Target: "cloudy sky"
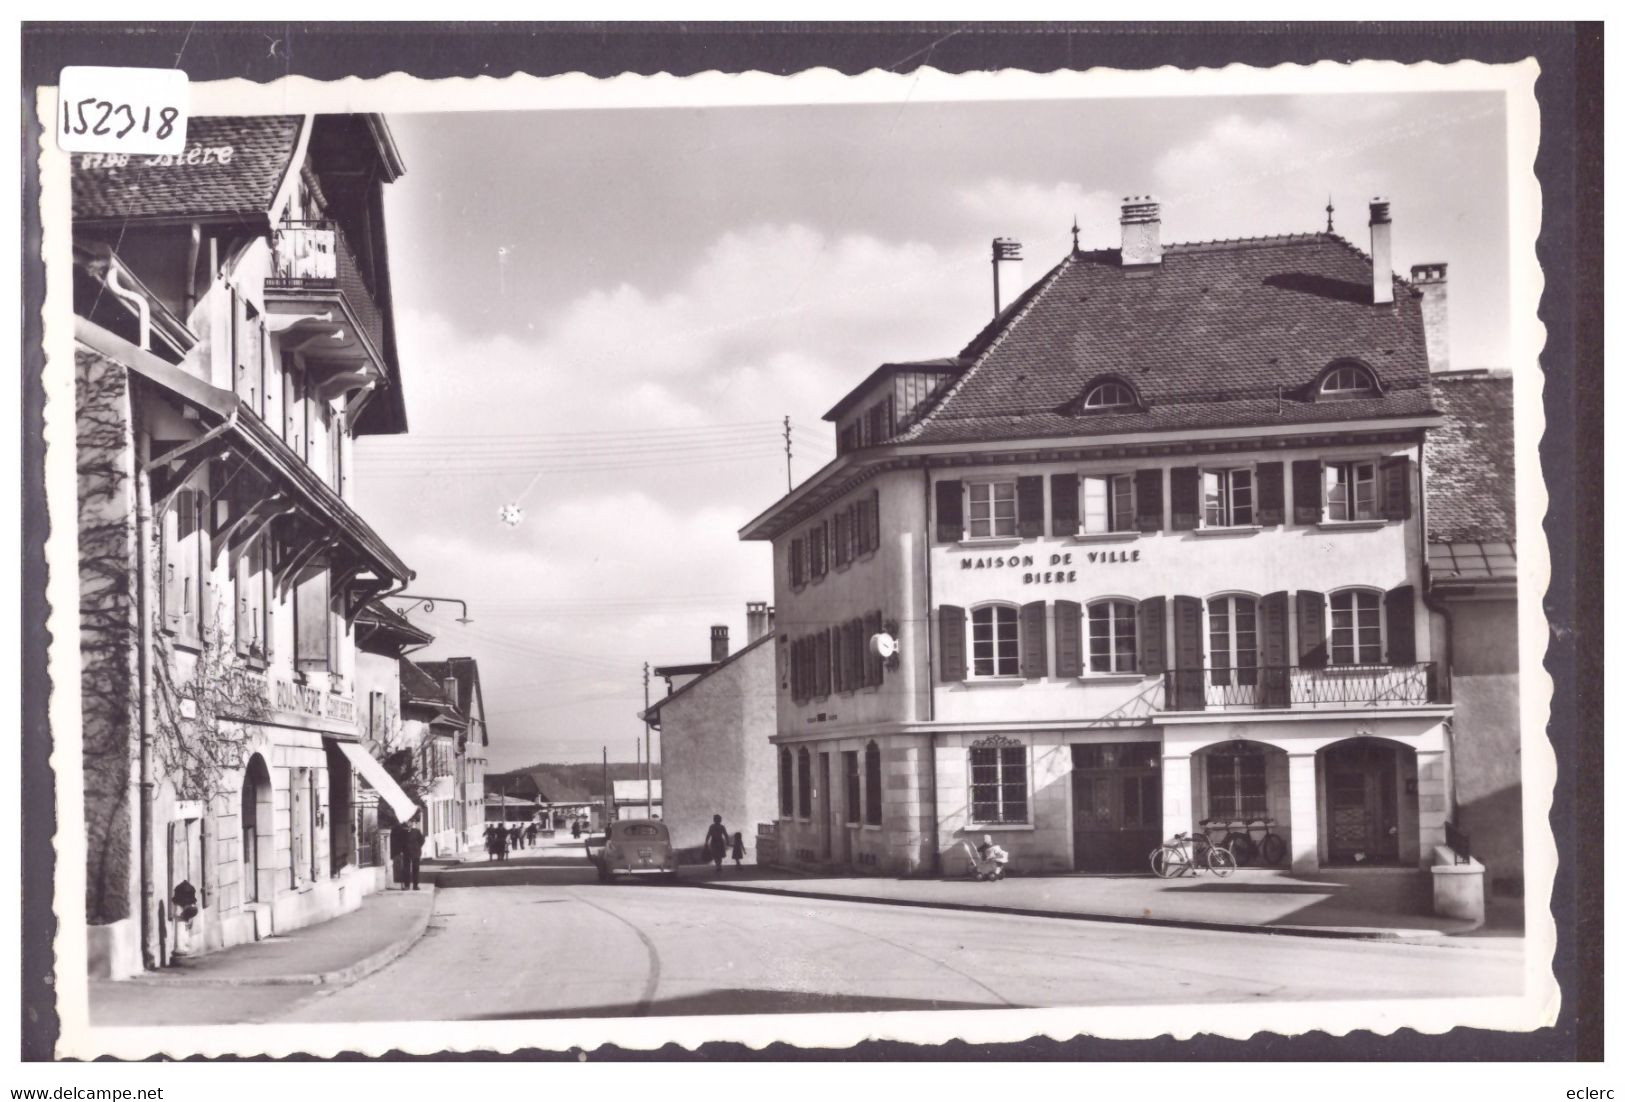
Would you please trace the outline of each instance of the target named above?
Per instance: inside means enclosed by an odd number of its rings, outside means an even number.
[[[412,615],[440,636],[425,656],[474,655],[482,668],[496,769],[539,761],[630,760],[641,731],[642,665],[705,660],[711,623],[726,623],[740,645],[747,599],[772,599],[768,545],[738,542],[736,530],[785,491],[782,418],[791,417],[797,482],[833,456],[832,432],[820,415],[880,362],[954,354],[991,316],[989,241],[997,235],[1021,240],[1031,281],[1065,256],[1075,214],[1085,247],[1115,246],[1121,196],[1152,193],[1163,201],[1164,241],[1319,230],[1330,195],[1338,232],[1364,247],[1367,198],[1391,198],[1396,265],[1449,263],[1453,366],[1507,366],[1508,283],[1504,118],[1499,94],[1426,94],[1072,101],[1068,102],[639,110],[391,116],[408,174],[387,190],[389,241],[410,435],[363,441],[356,468],[360,508],[419,573],[413,592],[466,599],[473,624],[456,625],[454,608]],[[509,502],[525,511],[514,528],[498,519]]]

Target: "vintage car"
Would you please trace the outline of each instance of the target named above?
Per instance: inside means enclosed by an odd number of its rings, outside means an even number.
[[[658,874],[675,881],[678,876],[678,861],[672,846],[668,827],[662,821],[649,819],[627,819],[611,823],[599,846],[592,845],[600,838],[589,839],[588,856],[597,867],[599,879],[608,882],[618,875]]]

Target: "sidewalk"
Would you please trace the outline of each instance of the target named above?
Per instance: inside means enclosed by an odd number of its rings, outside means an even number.
[[[420,892],[392,890],[367,895],[359,909],[339,917],[276,936],[193,958],[178,959],[172,967],[119,982],[128,985],[155,986],[211,986],[347,984],[379,970],[410,948],[424,933],[434,906],[435,890],[429,883]]]
[[[1202,929],[1332,938],[1427,939],[1451,935],[1506,939],[1522,938],[1521,914],[1503,906],[1493,907],[1486,927],[1431,915],[1429,878],[1399,870],[1343,870],[1302,877],[1276,871],[1240,870],[1223,880],[1207,874],[1164,880],[1148,876],[1066,874],[1009,878],[993,883],[967,879],[891,879],[876,877],[822,877],[760,867],[688,874],[685,884],[710,889],[787,896]]]

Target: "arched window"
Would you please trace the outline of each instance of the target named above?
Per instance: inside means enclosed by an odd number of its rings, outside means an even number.
[[[868,825],[881,825],[883,802],[881,755],[877,743],[871,740],[867,745],[864,754],[865,793],[864,808],[864,822]]]
[[[1093,411],[1133,407],[1138,403],[1133,390],[1123,382],[1108,379],[1097,383],[1086,392],[1081,407],[1084,411]]]
[[[1325,398],[1345,398],[1370,396],[1377,392],[1376,380],[1369,369],[1359,363],[1346,363],[1333,364],[1323,375],[1319,387],[1319,396]]]
[[[1329,635],[1330,662],[1333,666],[1378,665],[1383,663],[1382,596],[1378,591],[1363,589],[1346,589],[1331,593],[1329,600],[1331,621]]]
[[[1212,597],[1207,603],[1210,678],[1213,685],[1230,685],[1233,678],[1236,685],[1256,685],[1258,659],[1257,601],[1249,595]]]
[[[1018,611],[1015,607],[1006,605],[988,605],[973,609],[971,618],[972,672],[975,677],[1017,676],[1020,672]]]
[[[779,754],[779,810],[781,818],[792,818],[794,813],[794,767],[791,753],[788,748],[781,748]]]
[[[1089,673],[1133,673],[1138,671],[1137,651],[1136,603],[1125,600],[1110,599],[1092,602],[1087,609]]]
[[[806,748],[801,748],[797,754],[797,816],[803,819],[810,819],[812,812],[812,782],[810,754]]]

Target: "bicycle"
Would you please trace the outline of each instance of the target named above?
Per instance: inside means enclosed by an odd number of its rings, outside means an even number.
[[[1235,868],[1235,858],[1226,848],[1209,843],[1204,847],[1187,833],[1176,833],[1174,837],[1151,853],[1150,860],[1153,873],[1160,878],[1172,878],[1204,868],[1220,877],[1228,876]]]
[[[1229,850],[1239,866],[1250,866],[1256,863],[1271,866],[1280,865],[1286,857],[1287,849],[1285,840],[1272,830],[1274,820],[1266,817],[1248,819],[1204,819],[1199,825],[1205,830],[1222,830],[1226,832],[1220,845]],[[1262,837],[1255,837],[1254,833],[1260,830],[1264,832]]]

